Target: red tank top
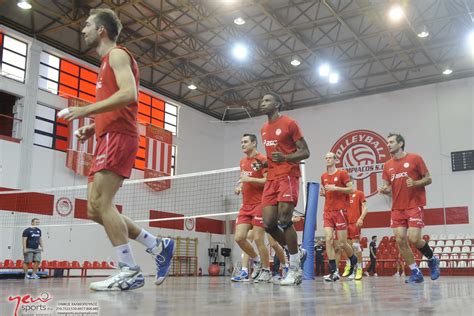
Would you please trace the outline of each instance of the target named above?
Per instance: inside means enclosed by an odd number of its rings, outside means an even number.
[[[109,132],[115,132],[138,137],[137,121],[138,103],[136,102],[112,111],[101,113],[95,115],[95,129],[96,137],[99,137]],[[102,61],[98,76],[96,87],[96,101],[98,102],[108,98],[119,90],[113,70],[109,64],[110,51],[107,55],[102,58]],[[131,66],[137,87],[137,94],[139,90],[139,71],[137,63],[131,53],[126,48],[119,46],[113,49],[121,49],[128,53],[131,59]]]

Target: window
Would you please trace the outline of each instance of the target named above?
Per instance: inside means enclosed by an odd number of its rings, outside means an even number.
[[[95,102],[97,73],[77,64],[55,56],[45,52],[42,52],[40,58],[39,81],[39,85],[40,89],[62,96],[70,96],[91,102]]]
[[[177,146],[173,144],[172,149],[171,167],[171,174],[172,176],[176,175],[176,156]]]
[[[11,137],[13,136],[13,130],[15,118],[14,119],[13,108],[17,98],[13,95],[4,92],[0,92],[0,135]]]
[[[171,132],[175,135],[177,134],[177,107],[168,103],[166,103],[162,100],[141,91],[139,93],[139,97],[138,120],[143,123],[148,123],[165,129]]]
[[[25,78],[25,74],[27,58],[27,44],[11,37],[7,35],[0,33],[0,62],[1,60],[0,73],[4,76],[24,83]]]
[[[34,144],[40,146],[66,152],[68,143],[68,124],[65,120],[57,119],[57,114],[58,110],[37,104],[36,109]]]

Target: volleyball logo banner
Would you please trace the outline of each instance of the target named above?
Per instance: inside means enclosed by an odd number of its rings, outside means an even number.
[[[171,175],[172,142],[172,133],[164,129],[150,124],[146,128],[146,152],[145,161],[144,178],[153,178]],[[166,180],[164,181],[159,181],[147,182],[146,184],[156,191],[160,191],[169,189],[171,184],[170,180]]]
[[[66,161],[66,167],[72,170],[77,174],[83,176],[88,176],[93,160],[93,155],[96,144],[95,136],[91,137],[82,144],[74,134],[76,130],[84,126],[92,124],[95,120],[87,117],[74,120],[68,124],[69,128],[68,147]],[[85,106],[90,103],[74,98],[68,98],[68,107],[77,106]]]
[[[384,165],[390,158],[390,153],[385,138],[375,132],[368,130],[355,130],[344,135],[332,146],[331,150],[336,156],[336,167],[347,171],[355,181],[355,187],[364,193],[367,198],[376,194],[378,189],[378,185],[382,180],[382,174]]]

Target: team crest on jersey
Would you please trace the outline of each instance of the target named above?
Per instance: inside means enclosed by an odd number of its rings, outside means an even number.
[[[411,165],[407,162],[405,162],[403,166],[405,167],[403,168],[407,168]]]
[[[281,129],[277,128],[279,129],[276,129],[275,133],[277,136],[281,134],[282,130],[281,132]]]
[[[336,157],[336,167],[347,171],[355,181],[354,185],[358,190],[363,191],[367,198],[377,193],[378,184],[381,179],[384,163],[390,159],[390,153],[385,140],[382,136],[375,132],[367,130],[355,130],[344,135],[332,146],[331,151],[335,153]]]

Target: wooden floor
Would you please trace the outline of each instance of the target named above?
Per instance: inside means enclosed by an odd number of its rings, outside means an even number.
[[[266,284],[231,283],[228,277],[170,277],[165,283],[158,287],[154,285],[152,278],[147,278],[145,287],[137,290],[122,292],[91,292],[88,288],[88,283],[99,278],[82,279],[78,278],[54,278],[39,280],[0,280],[0,316],[14,315],[16,300],[9,302],[8,297],[21,295],[25,303],[19,304],[18,315],[60,315],[84,315],[88,308],[99,308],[98,312],[93,312],[88,315],[208,315],[212,316],[251,315],[265,316],[286,315],[409,315],[473,315],[474,287],[474,277],[442,277],[435,282],[425,278],[425,283],[405,285],[401,277],[366,277],[360,281],[344,281],[327,284],[320,278],[314,281],[304,281],[300,287],[282,287],[278,285]],[[49,301],[45,303],[30,301],[39,297]],[[59,309],[65,313],[60,314]]]

